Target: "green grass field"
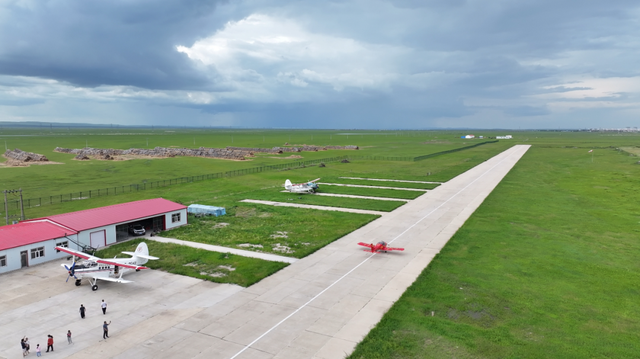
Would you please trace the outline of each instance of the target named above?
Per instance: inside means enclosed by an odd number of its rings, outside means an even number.
[[[230,214],[226,217],[190,219],[190,225],[163,234],[184,239],[233,246],[244,243],[261,244],[264,251],[300,258],[367,223],[373,216],[271,207],[240,203],[241,199],[250,198],[390,211],[403,203],[294,195],[280,192],[285,178],[297,183],[320,177],[325,182],[432,188],[420,185],[342,179],[338,177],[357,177],[444,182],[518,143],[533,145],[527,153],[354,352],[351,358],[532,358],[639,357],[640,310],[636,308],[640,292],[638,270],[640,213],[637,209],[640,167],[633,151],[640,143],[636,133],[512,132],[514,140],[489,144],[416,162],[353,159],[350,163],[326,163],[326,167],[315,166],[173,185],[136,192],[47,205],[26,210],[30,218],[161,196],[184,204],[199,203],[226,207]],[[47,133],[46,129],[25,131],[1,128],[0,139],[10,147],[44,154],[65,165],[34,166],[27,168],[0,168],[0,184],[4,189],[24,188],[25,198],[45,196],[245,168],[290,161],[283,156],[259,156],[249,161],[226,161],[195,158],[147,159],[118,162],[97,161],[81,162],[69,160],[73,156],[50,152],[55,146],[70,147],[144,148],[157,146],[200,147],[222,147],[226,146],[269,147],[291,144],[314,144],[359,145],[362,150],[301,153],[304,160],[346,155],[413,157],[466,146],[474,141],[460,139],[461,131],[348,131],[164,130],[74,130]],[[152,252],[164,259],[160,269],[205,279],[249,285],[279,270],[283,264],[240,258],[153,243]],[[321,186],[322,192],[411,199],[423,193],[405,191]],[[214,279],[209,273],[223,270],[221,264],[237,268],[233,275]],[[273,252],[276,242],[294,249],[294,253]],[[475,135],[494,136],[508,132],[474,131]],[[270,236],[287,231],[287,238]],[[224,228],[212,228],[222,222],[230,224]],[[121,245],[135,247],[135,241]]]
[[[633,358],[640,354],[640,310],[637,305],[640,292],[639,257],[640,211],[636,208],[640,198],[637,188],[640,169],[636,159],[613,149],[596,150],[593,159],[583,146],[533,146],[408,290],[349,358],[595,358]]]
[[[211,252],[180,245],[155,242],[147,240],[146,242],[152,255],[161,259],[148,261],[145,266],[157,270],[163,270],[175,274],[184,275],[220,283],[233,283],[246,287],[274,273],[288,265],[284,263],[267,261],[224,253]],[[134,239],[126,242],[110,246],[97,252],[96,255],[105,258],[111,258],[117,255],[123,256],[121,251],[135,251],[137,245],[144,239]]]
[[[298,258],[302,258],[373,220],[379,216],[364,214],[356,214],[332,211],[322,211],[294,208],[275,207],[251,204],[241,204],[227,209],[227,215],[218,217],[204,217],[196,218],[189,215],[189,225],[162,232],[161,236],[234,248],[241,244],[258,245],[262,247],[249,247],[240,249],[253,250]],[[287,250],[273,250],[286,245]]]

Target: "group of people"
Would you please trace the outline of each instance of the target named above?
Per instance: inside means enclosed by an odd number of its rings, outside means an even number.
[[[21,345],[23,352],[23,356],[27,356],[30,352],[30,344],[29,339],[25,336],[21,341]],[[53,340],[53,336],[49,334],[47,340],[47,348],[46,352],[52,351],[53,353],[54,349],[53,346],[54,342]],[[37,344],[35,351],[38,358],[41,356],[41,351],[40,344]],[[68,329],[67,336],[69,344],[72,344],[71,333]]]
[[[29,340],[26,336],[21,339],[21,347],[23,352],[23,356],[27,356],[30,352],[30,344]],[[49,334],[47,337],[47,348],[46,352],[54,351],[53,345],[54,343],[53,336]],[[104,321],[103,326],[103,339],[109,338],[108,331],[108,326],[112,323],[110,322]],[[84,319],[86,314],[86,308],[81,304],[79,311],[81,318]],[[100,305],[104,316],[105,314],[106,316],[107,304],[103,299]],[[68,330],[66,336],[67,336],[68,344],[73,344],[71,330]],[[41,351],[40,344],[37,344],[35,351],[37,356],[40,357],[41,355]]]

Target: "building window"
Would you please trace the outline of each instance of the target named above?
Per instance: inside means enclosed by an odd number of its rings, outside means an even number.
[[[35,248],[31,249],[31,259],[35,259],[40,257],[44,257],[44,247],[37,247],[39,248]]]
[[[62,242],[56,243],[56,247],[68,248],[68,241],[66,241]]]
[[[180,222],[181,220],[181,214],[179,213],[175,213],[173,214],[172,215],[172,223]]]
[[[7,265],[6,256],[0,256],[0,267],[8,266]]]

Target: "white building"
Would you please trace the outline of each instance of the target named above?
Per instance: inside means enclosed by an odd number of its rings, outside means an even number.
[[[74,242],[78,243],[82,246],[98,248],[129,238],[129,228],[135,224],[142,224],[148,232],[166,230],[187,224],[187,207],[183,205],[160,198],[132,202],[29,220],[13,225],[0,227],[0,273],[17,269],[68,256],[68,254],[55,252],[55,246],[65,246],[83,251]]]

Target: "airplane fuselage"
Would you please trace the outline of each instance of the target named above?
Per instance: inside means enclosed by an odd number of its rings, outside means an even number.
[[[123,274],[131,270],[131,269],[124,267],[87,261],[83,263],[75,266],[75,274],[78,279],[82,279],[85,274],[91,277],[118,277]],[[137,265],[136,260],[127,260],[123,259],[121,260],[113,260],[114,262],[131,265]]]

